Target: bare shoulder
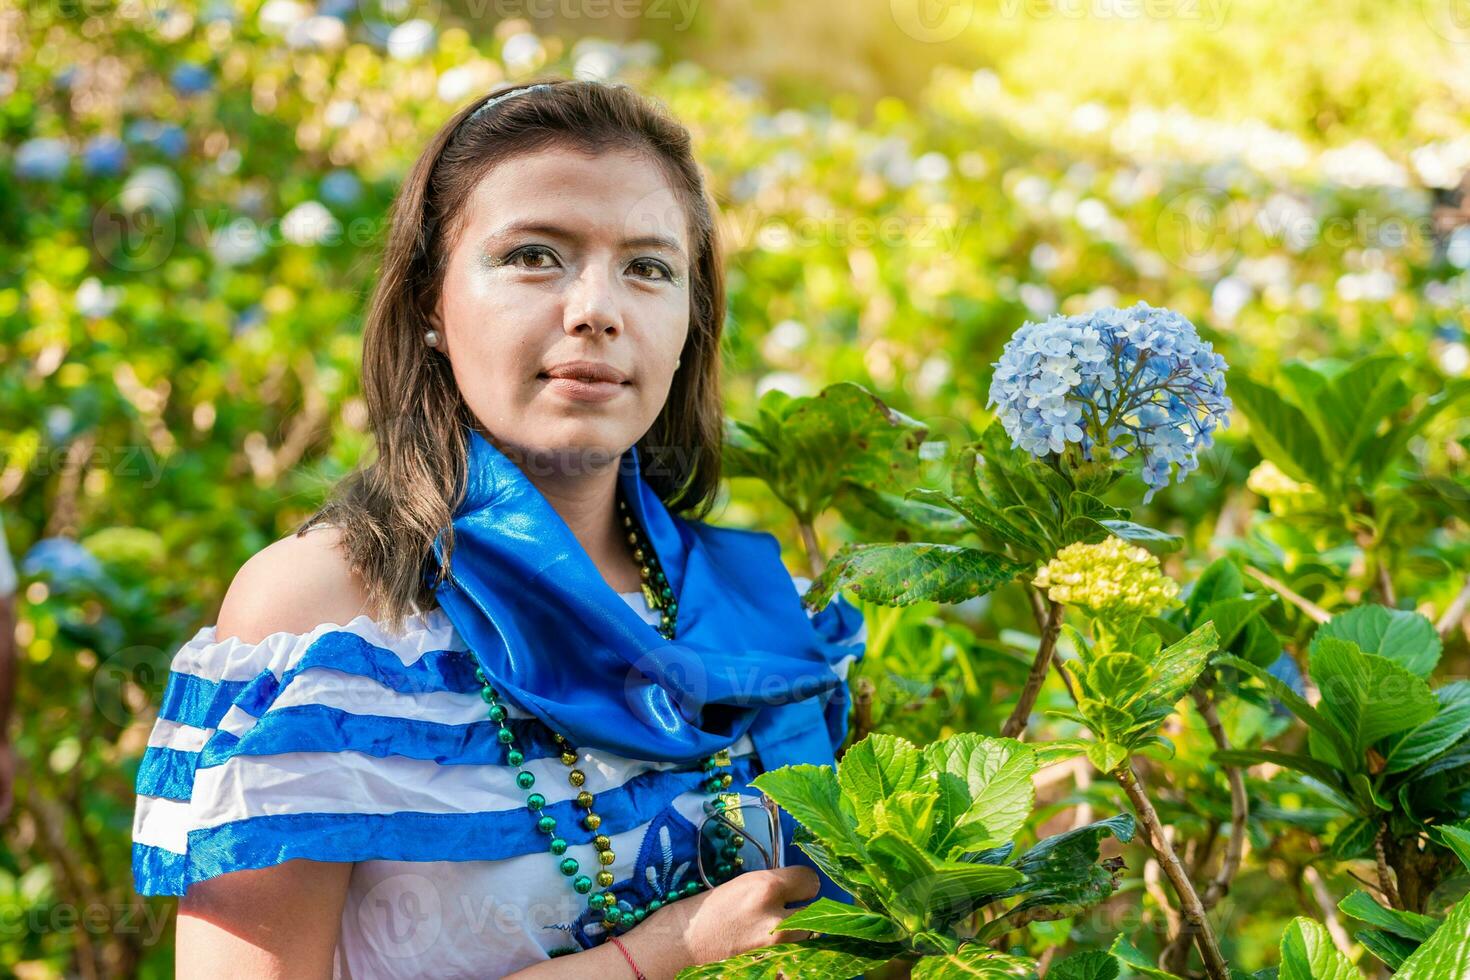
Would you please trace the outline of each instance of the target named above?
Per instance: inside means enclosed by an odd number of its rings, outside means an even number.
[[[350,567],[341,543],[341,531],[334,527],[317,527],[300,536],[289,535],[263,548],[242,565],[228,589],[217,620],[216,638],[239,637],[243,642],[254,643],[275,632],[305,633],[324,623],[344,623],[367,610],[365,585]]]

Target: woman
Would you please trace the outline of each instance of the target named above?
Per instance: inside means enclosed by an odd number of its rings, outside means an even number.
[[[177,964],[181,976],[672,977],[679,969],[797,936],[772,930],[792,905],[835,890],[795,848],[747,870],[727,835],[707,873],[710,815],[730,811],[755,773],[784,764],[829,762],[845,731],[847,666],[864,650],[861,617],[842,600],[810,615],[771,535],[702,523],[718,486],[722,424],[718,374],[724,300],[721,261],[708,199],[684,128],[625,87],[562,80],[504,90],[457,114],[428,145],[401,190],[365,331],[362,385],[379,451],[299,531],[254,555],[233,579],[216,622],[179,650],[139,778],[133,866],[140,893],[180,895]]]

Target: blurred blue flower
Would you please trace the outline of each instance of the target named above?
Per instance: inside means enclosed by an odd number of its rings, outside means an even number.
[[[39,137],[28,140],[20,145],[14,156],[15,173],[25,179],[53,181],[60,179],[64,174],[70,161],[70,151],[65,141],[57,138]]]
[[[263,308],[257,303],[239,312],[235,317],[231,327],[232,336],[238,337],[250,333],[264,322],[265,316]]]
[[[74,65],[70,65],[65,68],[57,71],[53,77],[53,84],[58,91],[69,91],[74,83],[78,73],[78,68]]]
[[[176,124],[159,122],[154,120],[137,120],[126,128],[124,135],[127,142],[153,147],[171,159],[177,159],[187,150],[187,137],[183,129]]]
[[[100,561],[77,542],[68,538],[52,537],[38,540],[21,560],[21,573],[27,576],[45,576],[54,584],[65,587],[76,584],[95,584],[104,581],[106,576]]]
[[[337,169],[326,175],[321,182],[320,189],[321,196],[329,205],[348,206],[357,202],[361,196],[362,186],[358,177],[349,170]]]
[[[213,75],[208,69],[198,64],[185,62],[176,66],[171,74],[171,84],[178,93],[185,96],[197,95],[209,91],[213,85]]]
[[[85,172],[89,175],[106,176],[115,176],[121,173],[126,164],[127,152],[125,144],[115,136],[107,135],[99,135],[88,141],[81,153]]]
[[[1226,362],[1183,316],[1141,302],[1126,310],[1109,307],[1076,316],[1054,316],[1043,322],[1026,322],[1005,345],[990,386],[989,400],[1015,445],[1038,457],[1061,453],[1074,444],[1089,461],[1097,450],[1104,459],[1139,458],[1148,498],[1167,484],[1175,466],[1180,479],[1198,467],[1197,453],[1211,445],[1215,428],[1228,424],[1231,404],[1225,393]]]

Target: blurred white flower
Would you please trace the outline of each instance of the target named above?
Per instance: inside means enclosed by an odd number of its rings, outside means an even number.
[[[78,287],[74,296],[74,302],[78,313],[89,318],[100,318],[110,316],[120,302],[122,290],[116,286],[104,286],[97,277],[88,277]]]
[[[420,18],[413,18],[395,26],[388,34],[386,45],[389,56],[398,60],[414,60],[422,57],[432,51],[435,41],[435,29],[430,21]]]
[[[1050,317],[1057,309],[1057,298],[1055,292],[1048,286],[1043,284],[1025,283],[1018,288],[1018,296],[1032,317],[1042,319]]]
[[[1231,274],[1217,282],[1212,292],[1211,302],[1213,314],[1223,322],[1230,323],[1234,321],[1239,312],[1249,301],[1252,295],[1252,287],[1242,278]]]
[[[292,25],[286,30],[286,44],[293,49],[314,50],[335,50],[345,45],[347,38],[345,22],[336,17],[321,15],[315,15]]]
[[[523,75],[538,70],[545,62],[546,52],[540,39],[534,33],[520,32],[506,39],[502,47],[501,56],[508,70],[515,75]]]
[[[1470,224],[1460,227],[1453,232],[1446,245],[1446,259],[1453,267],[1464,270],[1470,267]]]
[[[281,224],[281,231],[284,238],[294,244],[305,246],[315,245],[330,237],[335,237],[340,233],[341,225],[328,209],[318,201],[313,200],[304,202],[292,208],[283,218]]]
[[[919,180],[932,183],[942,182],[950,175],[951,167],[948,158],[941,153],[932,151],[922,155],[914,164],[914,172]]]
[[[295,0],[267,0],[258,10],[257,22],[262,33],[273,35],[284,35],[295,25],[310,16],[311,11],[308,6]]]
[[[210,250],[216,262],[225,266],[236,266],[246,264],[262,254],[265,249],[264,237],[258,225],[248,217],[240,216],[214,232],[210,244]]]
[[[171,169],[158,165],[149,165],[137,169],[130,175],[117,199],[123,210],[135,212],[150,208],[162,211],[174,211],[182,204],[183,196],[182,185],[178,177]]]
[[[755,392],[757,399],[770,390],[781,390],[794,397],[802,397],[814,394],[814,388],[811,382],[800,374],[784,371],[776,371],[765,374],[757,381]]]

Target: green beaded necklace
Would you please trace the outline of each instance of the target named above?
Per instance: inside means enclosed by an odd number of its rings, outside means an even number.
[[[598,832],[603,818],[594,811],[594,795],[584,789],[585,773],[577,767],[578,753],[562,734],[553,731],[553,740],[560,750],[560,760],[568,769],[568,783],[578,791],[575,802],[585,812],[580,823],[592,836],[600,867],[595,876],[595,885],[604,890],[594,891],[594,879],[581,871],[579,861],[567,855],[570,843],[556,832],[556,818],[540,813],[547,801],[539,792],[529,792],[525,807],[536,819],[537,830],[550,837],[549,851],[560,859],[559,868],[577,894],[587,896],[587,907],[603,914],[602,923],[608,933],[637,924],[664,905],[700,893],[706,886],[697,879],[639,907],[618,898],[610,889],[615,877],[609,868],[616,860],[609,836]],[[657,629],[665,639],[674,639],[678,605],[650,544],[646,545],[621,495],[616,503],[633,557],[639,563],[642,593],[650,608],[661,611]],[[481,669],[475,674],[482,687],[481,696],[488,706],[488,718],[499,725],[497,740],[506,747],[506,764],[519,768],[525,761],[524,754],[516,745],[514,733],[506,723],[509,714]],[[730,801],[720,797],[732,785],[732,774],[719,771],[730,766],[729,750],[722,750],[701,761],[701,770],[708,775],[701,788],[714,799],[705,803],[706,809],[723,810]],[[535,782],[534,773],[523,769],[516,774],[517,787],[531,791]],[[722,863],[717,870],[717,880],[739,872],[740,859],[736,856],[731,863]]]

